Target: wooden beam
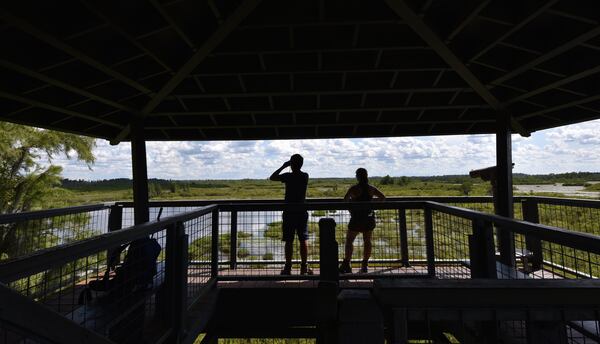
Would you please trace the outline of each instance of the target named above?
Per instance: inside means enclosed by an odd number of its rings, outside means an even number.
[[[387,125],[405,125],[428,124],[428,125],[435,124],[459,124],[482,123],[495,123],[495,120],[491,119],[485,120],[460,120],[448,119],[450,120],[436,121],[426,120],[382,122],[373,121],[375,122],[331,123],[325,123],[313,124],[322,127],[342,127],[351,125],[362,126]],[[298,126],[294,124],[283,124],[273,125],[263,124],[261,125],[212,125],[214,126],[206,125],[182,125],[178,126],[172,125],[147,126],[146,129],[157,130],[191,129],[236,129],[240,128],[245,129],[250,128],[272,128],[275,126],[281,128],[293,128]]]
[[[488,6],[491,1],[492,0],[483,0],[479,5],[475,7],[471,13],[463,20],[461,21],[457,27],[453,29],[453,30],[448,36],[446,40],[446,42],[448,42],[452,41],[455,37],[457,35],[473,20],[477,17],[480,12]]]
[[[512,26],[511,29],[506,32],[498,38],[470,58],[470,62],[471,61],[475,60],[482,56],[494,47],[500,42],[512,35],[536,18],[542,13],[552,6],[558,2],[558,0],[550,0],[531,14],[525,18],[517,24]]]
[[[507,116],[499,112],[496,124],[496,185],[492,184],[495,209],[496,214],[502,216],[512,218],[514,217],[514,211],[512,173],[512,140],[511,136],[510,123]],[[500,255],[500,261],[504,264],[510,266],[515,266],[515,257],[514,234],[506,229],[498,228],[497,232]]]
[[[114,70],[100,62],[78,50],[47,33],[42,31],[25,21],[12,15],[12,14],[3,9],[0,9],[0,18],[9,24],[23,31],[41,41],[87,64],[135,89],[148,94],[153,94],[153,91],[133,80]]]
[[[395,12],[448,64],[485,102],[491,106],[494,110],[504,112],[500,102],[487,88],[466,66],[445,44],[423,21],[403,0],[384,0],[388,5]],[[531,134],[510,115],[512,128],[523,136],[528,136]]]
[[[202,62],[250,13],[251,13],[261,0],[245,0],[227,19],[203,44],[192,56],[161,89],[142,109],[140,117],[144,118],[150,113]],[[118,144],[122,139],[128,135],[130,128],[127,127],[111,141],[111,144]]]
[[[552,112],[571,107],[595,101],[600,100],[600,95],[595,95],[589,97],[583,98],[578,100],[548,108],[543,109],[520,116],[519,117],[524,119]]]
[[[89,115],[78,112],[60,107],[52,105],[28,98],[12,94],[0,90],[0,98],[8,99],[32,106],[42,108],[48,110],[65,114],[71,116],[84,119],[111,126],[118,128],[123,128],[123,126],[116,123],[99,118],[97,116]]]
[[[595,67],[587,70],[570,76],[552,83],[548,84],[544,86],[521,95],[509,100],[503,104],[507,105],[512,104],[521,100],[529,98],[533,96],[547,91],[553,89],[558,89],[559,87],[567,84],[573,82],[600,72],[600,65]]]
[[[149,222],[149,199],[147,165],[147,159],[145,135],[145,130],[142,120],[137,119],[131,124],[132,132],[131,148],[132,160],[133,189],[134,207],[134,220],[136,226],[144,223]]]
[[[43,74],[36,72],[14,63],[4,60],[0,60],[0,66],[38,80],[50,85],[61,88],[70,92],[75,93],[90,99],[113,107],[128,112],[135,113],[136,110],[125,105],[119,103],[96,95],[83,89],[79,88],[58,80],[49,77]]]
[[[177,94],[166,98],[168,99],[172,98],[191,99],[217,98],[224,97],[267,97],[290,96],[314,96],[337,95],[350,95],[373,94],[388,94],[411,93],[427,93],[450,92],[462,91],[464,88],[453,87],[451,88],[441,88],[432,87],[430,88],[414,88],[392,89],[353,90],[325,91],[301,91],[289,92],[285,91],[273,92],[243,92],[221,93],[186,94]]]
[[[178,112],[168,112],[152,113],[147,116],[149,117],[176,116],[214,115],[236,115],[241,114],[266,113],[291,113],[318,113],[349,112],[367,112],[390,111],[430,110],[448,110],[455,109],[459,110],[470,109],[490,109],[490,105],[442,105],[438,106],[417,106],[395,107],[382,107],[360,108],[353,107],[347,108],[317,109],[295,110],[286,109],[278,110],[244,110],[222,111],[200,111]]]
[[[384,72],[394,73],[405,72],[438,72],[444,70],[448,71],[452,69],[446,67],[444,68],[390,68],[352,69],[339,69],[317,70],[318,69],[310,70],[286,71],[268,71],[246,72],[215,73],[196,73],[189,75],[192,77],[228,77],[247,76],[256,76],[285,75],[294,74],[298,75],[309,74],[316,74],[320,75],[325,74],[333,74],[337,73],[341,74],[345,72],[348,73],[361,73]]]
[[[179,26],[171,16],[166,11],[160,3],[156,0],[150,0],[151,3],[160,14],[180,37],[190,48],[195,49],[195,45],[191,39],[187,35]]]
[[[137,48],[144,52],[148,56],[151,58],[163,68],[169,71],[172,71],[172,69],[168,64],[163,61],[153,52],[148,49],[135,38],[131,35],[124,29],[112,18],[108,16],[91,4],[89,0],[79,0],[87,9],[106,22],[117,32],[126,39]]]
[[[579,45],[599,35],[600,33],[600,26],[593,29],[544,54],[504,75],[491,82],[494,85],[498,85],[523,73],[542,63],[547,61]]]
[[[142,114],[145,115],[153,111],[162,101],[167,96],[211,53],[254,9],[260,2],[260,0],[245,0],[227,20],[212,34],[194,54],[176,73],[161,89],[146,105],[142,110]]]

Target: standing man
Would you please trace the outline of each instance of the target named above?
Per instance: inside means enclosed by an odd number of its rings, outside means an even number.
[[[284,275],[291,275],[294,235],[297,234],[300,244],[301,268],[300,273],[303,275],[312,274],[312,270],[308,268],[307,262],[308,250],[307,244],[308,236],[308,211],[284,211],[282,215],[282,239],[285,243],[285,258],[286,262],[281,274]],[[270,176],[270,180],[285,183],[285,203],[305,203],[306,193],[309,175],[301,170],[303,163],[303,157],[299,154],[295,154]],[[291,173],[282,173],[280,172],[288,166],[291,167]]]

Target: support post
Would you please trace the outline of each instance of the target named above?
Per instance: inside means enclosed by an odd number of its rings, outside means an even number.
[[[408,344],[408,331],[407,310],[404,308],[395,308],[392,310],[393,314],[392,320],[393,324],[392,328],[393,332],[392,339],[392,344]]]
[[[406,267],[410,267],[409,258],[408,241],[407,232],[406,209],[398,209],[399,228],[400,234],[401,256],[401,260],[402,266]]]
[[[496,171],[496,182],[493,186],[495,189],[495,196],[496,214],[502,216],[512,218],[514,217],[512,182],[512,146],[510,124],[510,115],[503,111],[499,111],[497,116],[496,141]],[[514,235],[509,231],[502,228],[497,228],[497,233],[500,255],[500,261],[507,266],[515,266],[515,258]]]
[[[470,260],[471,278],[481,278],[496,279],[497,277],[495,257],[495,252],[493,232],[493,225],[489,222],[477,220],[473,220],[473,234],[469,236],[469,250]]]
[[[332,281],[336,283],[339,282],[338,257],[338,244],[335,238],[335,233],[336,223],[334,219],[330,218],[324,218],[319,221],[319,228],[320,244],[319,248],[320,264],[320,281]]]
[[[212,224],[211,247],[211,277],[215,278],[218,276],[219,262],[219,210],[212,210]]]
[[[238,232],[237,219],[237,211],[231,211],[230,222],[230,269],[237,269],[237,236]]]
[[[529,261],[531,271],[536,271],[542,268],[543,257],[543,253],[541,240],[531,235],[526,235],[526,248],[529,253],[527,257]],[[539,223],[539,214],[538,201],[535,199],[530,199],[530,198],[523,200],[522,206],[523,220],[534,223]]]
[[[430,208],[426,207],[424,210],[425,222],[425,232],[427,263],[427,272],[430,277],[435,277],[435,252],[434,248],[433,227],[433,223],[432,212]]]
[[[131,146],[133,177],[134,220],[135,224],[138,225],[149,221],[149,207],[148,184],[146,146],[143,123],[141,120],[136,120],[131,125]]]

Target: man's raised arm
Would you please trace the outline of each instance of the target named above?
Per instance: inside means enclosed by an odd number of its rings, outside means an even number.
[[[273,173],[270,177],[269,179],[272,181],[281,181],[281,179],[280,174],[282,170],[289,166],[290,166],[290,161],[286,161],[282,166],[275,171]]]

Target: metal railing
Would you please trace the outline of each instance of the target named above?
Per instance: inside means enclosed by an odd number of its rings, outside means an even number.
[[[553,204],[554,199],[526,198],[521,201],[523,217],[531,221],[514,220],[478,211],[423,200],[374,202],[366,204],[314,201],[302,204],[235,202],[207,205],[193,202],[164,202],[151,204],[154,209],[164,208],[164,214],[177,214],[182,209],[189,211],[145,224],[64,243],[0,262],[0,281],[21,294],[82,326],[118,342],[134,342],[141,339],[176,338],[182,335],[187,311],[194,307],[214,281],[236,281],[252,279],[323,279],[323,252],[340,252],[332,257],[334,266],[341,260],[344,249],[344,241],[351,210],[368,208],[375,211],[377,221],[373,236],[373,251],[368,274],[341,275],[342,279],[376,279],[394,277],[413,277],[447,279],[596,279],[600,277],[600,237],[595,234],[593,225],[585,233],[534,223],[536,209],[540,220],[544,219],[542,204]],[[283,265],[281,234],[281,215],[284,210],[309,211],[309,259],[315,274],[310,276],[279,276],[279,271]],[[147,237],[153,237],[160,247],[151,283],[143,288],[129,288],[139,277],[131,270],[120,278],[109,262],[116,254],[122,267],[132,251],[132,243]],[[494,234],[499,230],[508,231],[514,239],[514,260],[509,264],[497,263],[498,250]],[[119,293],[92,292],[96,297],[90,302],[80,302],[93,282],[104,278],[125,280]],[[113,204],[106,228],[119,228],[128,221],[127,204]],[[329,244],[337,246],[324,246],[318,231],[318,220],[331,217],[337,224]],[[358,239],[355,243],[354,261],[358,263],[362,254],[362,243]],[[66,210],[36,215],[38,219],[53,215],[65,216]],[[571,207],[586,205],[595,210],[598,203],[571,203]],[[119,254],[117,248],[131,245]],[[298,246],[293,261],[298,262]]]
[[[82,327],[92,330],[118,343],[136,343],[147,340],[155,342],[160,338],[177,338],[183,331],[183,318],[188,310],[203,292],[203,288],[210,284],[211,268],[194,267],[188,270],[190,252],[212,259],[212,247],[196,246],[188,251],[188,238],[207,237],[210,244],[216,206],[209,206],[192,212],[113,232],[39,251],[29,255],[0,262],[0,282],[50,310],[57,316],[66,317]],[[34,334],[38,326],[46,326],[42,324],[31,324]],[[21,311],[18,309],[3,309],[7,313]]]

